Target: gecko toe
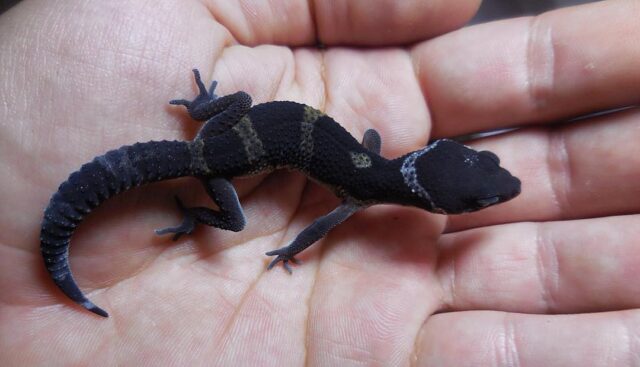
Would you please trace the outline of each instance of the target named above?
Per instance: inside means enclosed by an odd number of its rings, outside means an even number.
[[[177,241],[183,234],[191,234],[194,228],[195,228],[195,224],[185,218],[185,221],[181,225],[173,227],[168,227],[160,229],[155,230],[156,235],[163,235],[173,233],[174,235],[172,239],[173,241]]]
[[[284,269],[290,274],[292,274],[292,270],[289,262],[293,263],[297,265],[301,263],[301,262],[291,255],[288,255],[279,249],[272,251],[266,253],[266,255],[271,256],[276,256],[276,258],[271,261],[266,270],[270,270],[276,265],[281,261]]]
[[[162,235],[172,233],[174,233],[172,240],[176,241],[184,234],[191,234],[195,228],[196,224],[195,216],[190,212],[188,208],[185,208],[180,200],[176,195],[175,199],[177,205],[181,211],[184,215],[184,220],[180,225],[172,227],[168,227],[160,229],[155,230],[156,235]]]
[[[292,270],[289,264],[288,260],[284,260],[283,263],[283,267],[291,276],[292,274]]]
[[[191,102],[185,99],[175,99],[169,101],[169,104],[174,105],[180,105],[184,106],[188,108],[190,106]]]
[[[218,82],[215,80],[213,80],[211,84],[208,92],[211,99],[214,100],[219,98],[219,96],[215,94],[215,90],[217,86]]]

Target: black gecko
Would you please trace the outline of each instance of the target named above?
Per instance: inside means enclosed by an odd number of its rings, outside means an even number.
[[[82,219],[101,203],[115,194],[146,183],[186,176],[194,176],[200,179],[219,210],[202,207],[185,207],[176,199],[185,219],[179,226],[156,230],[157,235],[174,234],[174,240],[184,234],[190,234],[198,223],[238,232],[245,227],[245,218],[235,190],[230,181],[233,178],[281,168],[295,169],[328,186],[343,202],[336,209],[315,221],[298,235],[290,245],[265,254],[276,258],[268,265],[269,270],[280,261],[290,273],[289,261],[295,262],[294,256],[321,238],[356,212],[373,204],[390,203],[418,207],[435,213],[454,214],[474,211],[512,199],[520,193],[520,181],[500,166],[498,156],[488,151],[479,152],[451,140],[441,139],[421,149],[392,160],[380,157],[381,142],[379,134],[373,129],[366,131],[361,144],[330,117],[307,105],[283,101],[264,103],[252,107],[251,97],[243,91],[218,98],[214,93],[216,82],[207,91],[200,78],[199,72],[193,69],[199,93],[193,101],[172,99],[171,104],[185,106],[192,119],[206,122],[193,141],[167,141],[138,143],[107,152],[84,165],[61,184],[45,209],[41,232],[41,250],[47,270],[55,283],[68,297],[88,310],[107,318],[107,313],[87,299],[76,284],[69,267],[68,258],[70,238]]]

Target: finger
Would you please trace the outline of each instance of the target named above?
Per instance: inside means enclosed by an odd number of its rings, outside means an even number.
[[[319,1],[315,2],[316,23],[319,40],[326,45],[345,44],[372,45],[383,45],[404,44],[421,40],[441,34],[460,27],[470,19],[478,9],[480,1],[474,0],[437,0],[421,1],[417,0],[403,1],[383,0],[371,1],[367,0],[357,1],[342,0],[340,1]]]
[[[640,13],[640,3],[634,0],[602,1],[601,2],[553,11],[534,18],[520,18],[469,27],[422,44],[412,50],[423,92],[427,98],[434,123],[434,136],[447,136],[505,126],[565,118],[600,110],[637,103],[640,98],[640,24],[637,20]]]
[[[416,341],[416,365],[437,366],[583,366],[598,367],[632,365],[638,361],[637,331],[640,326],[640,312],[634,311],[576,315],[528,315],[483,311],[441,314],[431,317],[424,325]]]
[[[637,280],[640,275],[640,252],[637,247],[640,236],[640,215],[624,216],[559,222],[537,223],[520,223],[489,227],[444,235],[439,243],[442,251],[438,264],[438,272],[444,294],[444,309],[458,310],[487,309],[533,313],[569,313],[618,310],[640,306],[640,293]]]
[[[473,147],[494,150],[502,158],[502,164],[522,180],[522,193],[512,201],[481,212],[460,216],[450,216],[447,231],[453,231],[488,224],[521,221],[541,221],[582,218],[635,213],[640,212],[640,184],[640,147],[637,143],[640,139],[640,109],[634,109],[598,118],[547,129],[528,129],[482,141]]]
[[[413,0],[400,2],[391,0],[357,1],[340,0],[311,2],[299,1],[269,2],[246,2],[243,6],[227,5],[222,2],[209,6],[214,18],[227,28],[237,41],[243,44],[254,45],[262,44],[313,45],[320,43],[326,45],[346,44],[365,45],[380,45],[405,44],[441,34],[461,26],[475,14],[480,2],[476,0],[433,0],[425,1]]]

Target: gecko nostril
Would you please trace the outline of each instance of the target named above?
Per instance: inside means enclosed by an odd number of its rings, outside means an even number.
[[[521,190],[521,180],[514,176],[512,176],[513,183],[512,187],[513,185],[512,197],[514,197],[520,194]]]

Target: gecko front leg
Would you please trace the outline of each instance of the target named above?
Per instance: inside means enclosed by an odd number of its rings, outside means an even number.
[[[266,255],[277,257],[268,265],[268,270],[274,267],[278,262],[282,261],[284,267],[291,275],[292,271],[288,262],[298,263],[294,256],[310,246],[328,233],[332,229],[343,222],[356,212],[367,206],[362,203],[350,200],[346,200],[338,207],[328,214],[315,220],[312,224],[303,230],[294,240],[290,245],[273,251],[267,252]],[[363,146],[374,153],[379,154],[381,150],[381,138],[378,132],[372,128],[365,131],[362,142]]]
[[[288,263],[289,261],[296,262],[295,255],[307,248],[327,234],[332,229],[343,222],[356,212],[366,206],[361,203],[347,200],[331,212],[317,219],[300,233],[296,237],[290,245],[273,251],[267,252],[266,255],[276,257],[268,266],[268,270],[274,267],[278,262],[282,262],[285,269],[291,274],[292,271]]]

